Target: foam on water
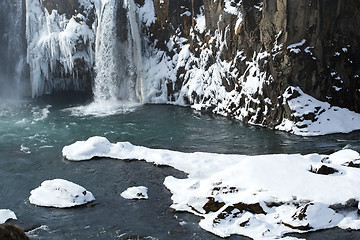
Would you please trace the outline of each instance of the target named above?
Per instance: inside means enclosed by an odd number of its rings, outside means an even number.
[[[93,102],[88,105],[83,106],[79,106],[65,109],[65,111],[70,111],[72,116],[90,116],[101,117],[119,114],[122,114],[131,112],[135,111],[136,108],[142,104],[138,103],[134,103],[115,100],[99,100]]]

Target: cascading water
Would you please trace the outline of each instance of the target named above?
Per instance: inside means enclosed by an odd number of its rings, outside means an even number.
[[[26,48],[25,31],[24,4],[22,0],[1,0],[0,3],[0,77],[0,98],[5,99],[19,99],[24,95],[27,88],[26,75],[26,63],[25,56]]]
[[[112,101],[135,102],[142,102],[141,65],[142,65],[141,46],[141,42],[139,30],[136,19],[135,4],[132,0],[124,0],[123,2],[116,0],[103,0],[101,10],[98,17],[98,27],[96,37],[95,67],[96,75],[94,86],[94,98],[95,102]]]

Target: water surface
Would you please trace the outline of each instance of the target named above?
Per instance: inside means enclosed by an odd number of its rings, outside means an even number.
[[[128,141],[134,144],[154,148],[162,148],[187,152],[203,151],[208,152],[246,154],[300,153],[305,154],[317,152],[327,154],[346,147],[360,151],[360,132],[316,137],[300,137],[259,127],[246,125],[240,122],[208,114],[202,114],[189,108],[166,105],[146,105],[131,107],[126,111],[119,111],[116,115],[100,116],[74,114],[72,107],[88,104],[88,98],[76,98],[72,94],[53,97],[46,97],[36,100],[0,104],[0,209],[9,208],[15,212],[20,224],[42,226],[31,233],[32,239],[127,239],[131,238],[136,239],[221,239],[200,229],[198,225],[199,218],[188,213],[174,212],[171,208],[171,194],[163,185],[164,178],[169,175],[182,178],[186,175],[169,167],[157,167],[141,161],[124,161],[108,159],[98,159],[82,162],[70,162],[62,158],[61,149],[78,140],[85,140],[92,136],[106,136],[111,142]],[[61,178],[80,184],[93,193],[96,199],[93,206],[68,209],[60,209],[37,207],[30,204],[28,198],[31,190],[39,186],[43,180]],[[309,239],[359,239],[360,235],[358,231],[348,232],[340,230],[328,230],[317,233],[310,233],[305,236]],[[146,185],[149,189],[149,199],[140,201],[123,199],[119,194],[130,186]],[[247,239],[239,236],[234,236],[229,239]]]

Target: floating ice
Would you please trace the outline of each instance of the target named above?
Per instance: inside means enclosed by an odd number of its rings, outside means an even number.
[[[121,193],[121,195],[123,198],[130,199],[148,199],[148,193],[147,195],[148,188],[143,186],[140,186],[136,187],[129,187],[128,189]]]
[[[328,155],[312,154],[308,155],[292,154],[261,155],[257,156],[233,155],[205,153],[185,153],[173,151],[135,146],[127,142],[110,143],[105,137],[93,137],[85,141],[79,141],[63,148],[63,155],[70,160],[86,160],[96,156],[120,159],[139,159],[159,165],[167,165],[188,173],[188,178],[180,179],[170,176],[166,178],[164,184],[172,193],[173,208],[179,211],[187,211],[202,217],[200,224],[202,228],[222,237],[237,234],[248,236],[255,239],[277,239],[282,237],[285,233],[311,231],[335,227],[360,229],[360,219],[357,214],[360,188],[360,169],[355,167],[359,160],[359,152],[347,149]],[[336,172],[327,172],[330,168]]]
[[[5,222],[9,219],[17,219],[17,218],[14,212],[8,209],[0,209],[0,224],[6,223]]]
[[[61,179],[55,179],[51,180],[47,180],[42,183],[41,186],[31,191],[31,196],[29,197],[30,203],[38,206],[49,207],[65,208],[72,207],[85,204],[94,200],[95,199],[92,193],[88,191],[84,188],[74,183]]]

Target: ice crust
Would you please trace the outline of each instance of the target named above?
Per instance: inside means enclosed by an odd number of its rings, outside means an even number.
[[[352,201],[358,202],[360,189],[360,169],[347,166],[351,162],[357,164],[360,160],[359,152],[347,149],[329,155],[311,154],[307,155],[293,154],[282,154],[253,156],[204,153],[186,153],[160,149],[151,149],[126,142],[110,143],[105,137],[92,137],[85,141],[79,141],[63,148],[63,155],[69,160],[76,161],[87,160],[96,156],[120,159],[139,159],[159,165],[171,166],[188,174],[188,179],[178,179],[169,175],[163,183],[172,193],[173,208],[179,211],[187,211],[202,217],[200,224],[202,228],[222,237],[237,234],[248,236],[255,239],[268,239],[281,238],[285,233],[311,231],[335,227],[360,229],[360,219],[356,212],[358,210],[345,207]],[[316,171],[323,165],[338,171],[329,175],[317,174]],[[266,214],[256,213],[248,206],[258,204]],[[347,210],[335,211],[333,206],[340,206]]]
[[[29,199],[30,203],[39,206],[47,207],[66,208],[82,205],[95,200],[93,194],[82,187],[76,184],[66,180],[60,179],[54,179],[52,180],[47,180],[41,183],[41,186],[31,191]]]

